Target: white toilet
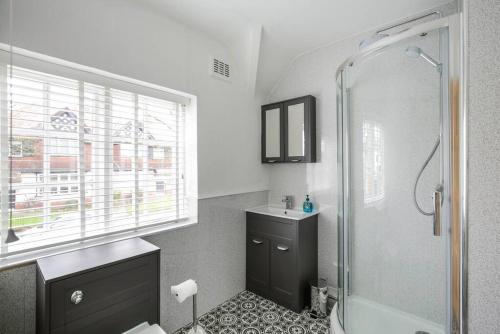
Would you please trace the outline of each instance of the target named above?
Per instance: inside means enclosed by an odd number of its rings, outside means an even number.
[[[149,323],[145,322],[123,333],[124,334],[166,334],[166,332],[157,324],[149,325]]]

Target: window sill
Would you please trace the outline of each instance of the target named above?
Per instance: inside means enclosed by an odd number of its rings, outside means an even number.
[[[15,267],[27,265],[33,263],[40,258],[68,252],[122,240],[137,237],[143,237],[184,228],[198,224],[198,220],[186,218],[175,222],[150,227],[146,227],[133,231],[124,232],[102,237],[97,237],[92,239],[70,243],[63,245],[54,247],[50,247],[30,252],[0,258],[0,271],[10,269]]]

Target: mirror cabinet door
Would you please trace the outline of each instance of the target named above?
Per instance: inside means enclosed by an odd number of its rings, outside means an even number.
[[[285,162],[316,162],[316,142],[315,98],[311,95],[306,96],[290,100],[284,102],[285,154]]]
[[[273,105],[262,106],[262,126],[263,124],[262,133],[262,162],[270,162],[268,163],[283,161],[283,147],[282,143],[283,137],[283,132],[281,124],[282,122],[282,104],[277,104]]]
[[[301,157],[305,157],[305,102],[300,103],[287,105],[286,109],[287,117],[287,150],[286,155],[291,160],[295,160],[300,161]]]

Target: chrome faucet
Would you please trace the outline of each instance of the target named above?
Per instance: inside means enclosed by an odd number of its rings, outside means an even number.
[[[285,208],[288,209],[292,209],[293,205],[293,197],[290,195],[283,195],[282,200],[283,203],[285,203]]]

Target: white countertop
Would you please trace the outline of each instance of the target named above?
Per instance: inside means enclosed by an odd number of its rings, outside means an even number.
[[[260,214],[277,217],[296,220],[300,220],[319,214],[316,210],[310,213],[307,213],[302,211],[291,209],[286,209],[264,205],[265,206],[260,206],[253,208],[246,209],[246,212],[250,212]]]

